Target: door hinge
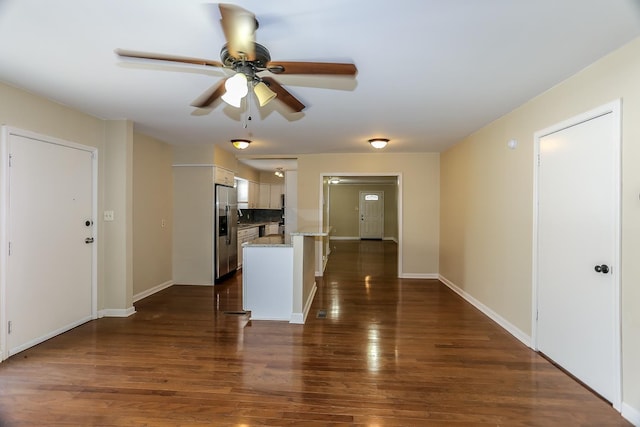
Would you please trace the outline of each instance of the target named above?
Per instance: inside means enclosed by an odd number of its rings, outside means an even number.
[[[11,242],[8,242],[8,255],[11,256]]]
[[[12,165],[12,156],[13,155],[9,154],[8,159],[8,164],[10,168]]]
[[[540,166],[541,164],[541,157],[539,153],[537,155],[537,165]]]
[[[8,334],[11,334],[12,332],[12,321],[8,321],[7,330]]]

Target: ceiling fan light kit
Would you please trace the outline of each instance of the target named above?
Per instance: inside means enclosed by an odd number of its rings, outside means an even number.
[[[243,150],[249,147],[251,141],[246,139],[232,139],[231,142],[232,144],[236,149]]]
[[[116,48],[115,53],[122,57],[202,65],[206,67],[219,67],[232,70],[235,74],[213,86],[190,104],[197,108],[208,108],[219,98],[236,108],[240,108],[242,98],[247,95],[250,84],[261,107],[276,97],[293,112],[301,112],[306,106],[272,77],[258,75],[264,71],[276,75],[282,74],[355,76],[357,72],[356,65],[349,63],[271,61],[271,56],[267,48],[255,42],[255,33],[259,26],[254,14],[236,5],[220,3],[219,7],[221,18],[220,22],[227,42],[222,48],[220,54],[221,61],[163,54],[131,51]]]
[[[226,92],[221,98],[227,103],[233,106],[238,108],[240,107],[242,98],[246,96],[248,92],[248,88],[247,79],[245,75],[241,73],[237,73],[231,77],[226,80],[225,85]]]
[[[264,82],[260,81],[254,85],[253,89],[260,106],[261,107],[265,106],[265,105],[278,95],[270,89]]]
[[[282,168],[277,168],[274,174],[278,177],[281,178],[283,178],[284,177],[284,173]]]
[[[385,138],[373,138],[368,140],[372,147],[376,149],[380,149],[385,148],[389,141],[389,139]]]

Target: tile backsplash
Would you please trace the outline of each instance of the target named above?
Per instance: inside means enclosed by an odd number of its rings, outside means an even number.
[[[283,209],[238,209],[243,215],[238,217],[240,223],[268,222],[281,222],[283,214]]]

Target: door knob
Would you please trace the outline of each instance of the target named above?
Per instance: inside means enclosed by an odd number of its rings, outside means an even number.
[[[605,264],[601,264],[603,265],[597,265],[594,267],[595,271],[599,273],[608,274],[609,272],[609,267]]]

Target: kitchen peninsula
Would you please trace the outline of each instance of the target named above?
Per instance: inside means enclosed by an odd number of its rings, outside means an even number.
[[[300,324],[305,322],[317,289],[315,282],[315,237],[328,236],[328,230],[301,230],[286,236],[266,236],[243,244],[243,309],[251,312],[251,320],[277,320]]]

